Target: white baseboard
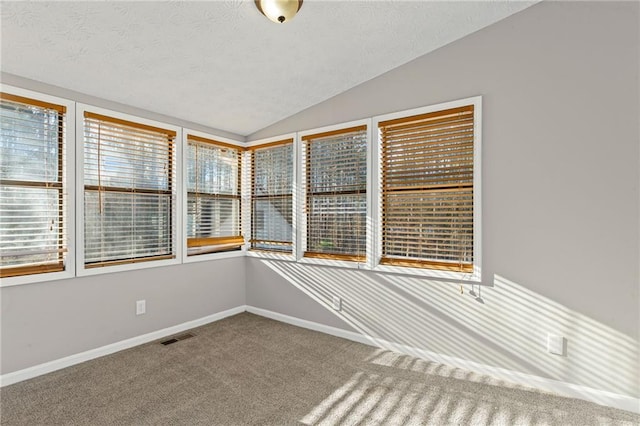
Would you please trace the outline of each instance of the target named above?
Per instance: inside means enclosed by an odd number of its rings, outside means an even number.
[[[428,351],[341,329],[247,305],[246,310],[251,313],[293,325],[317,331],[365,344],[402,353],[409,355],[490,376],[519,385],[530,387],[572,398],[576,398],[640,414],[640,399],[607,391],[560,381],[469,361],[459,358],[443,355]]]
[[[90,360],[107,355],[152,341],[187,330],[220,320],[224,318],[244,312],[246,308],[245,304],[237,307],[191,321],[138,336],[76,354],[6,374],[0,376],[0,387],[9,385],[45,374]]]
[[[640,414],[640,399],[579,385],[564,382],[469,361],[395,343],[354,332],[345,330],[251,306],[242,305],[237,307],[198,319],[90,350],[6,374],[0,376],[0,387],[9,385],[126,349],[216,321],[245,311],[282,322],[332,335],[372,346],[394,351],[487,375],[513,383],[588,401]]]

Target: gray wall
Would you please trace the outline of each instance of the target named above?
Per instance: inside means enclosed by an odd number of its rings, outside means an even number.
[[[241,258],[228,259],[116,273],[0,288],[0,374],[8,373],[193,320],[245,304],[245,260]],[[3,83],[98,106],[146,118],[165,122],[239,140],[245,140],[240,136],[108,101],[4,73],[0,76]],[[135,316],[135,300],[146,299],[147,313],[141,316]]]
[[[2,375],[8,373],[169,327],[200,318],[245,304],[245,290],[244,257],[218,260],[124,272],[1,288]],[[146,299],[146,315],[135,316],[135,300]]]
[[[481,303],[466,291],[461,296],[458,285],[413,277],[251,259],[247,261],[247,300],[250,305],[334,326],[339,325],[428,351],[639,397],[638,337],[640,332],[639,283],[640,260],[639,239],[639,9],[638,2],[543,2],[250,136],[250,140],[483,94],[483,280]],[[567,357],[546,354],[545,341],[548,331],[567,337]],[[332,293],[344,298],[342,320],[326,307]]]

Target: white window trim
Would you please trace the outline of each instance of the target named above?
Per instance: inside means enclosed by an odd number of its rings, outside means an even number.
[[[372,173],[370,152],[372,148],[372,121],[369,117],[364,119],[341,123],[297,132],[295,143],[295,150],[297,154],[294,163],[297,168],[294,180],[294,185],[297,190],[295,209],[297,217],[297,242],[296,259],[299,263],[317,265],[355,269],[371,269],[373,256],[369,244],[373,243],[371,212],[372,196],[371,189]],[[304,162],[303,136],[319,133],[328,132],[363,125],[367,125],[367,165],[366,188],[367,192],[366,201],[367,206],[366,243],[366,261],[362,262],[328,259],[308,258],[303,256],[307,246],[307,227],[306,202],[306,180]]]
[[[244,198],[245,182],[244,183],[246,169],[244,156],[242,151],[246,145],[242,142],[208,133],[198,131],[186,128],[182,128],[182,132],[181,155],[181,180],[180,191],[182,199],[181,218],[180,231],[180,245],[182,254],[181,259],[184,264],[190,263],[245,256],[247,248],[247,239],[245,229],[245,217],[246,211]],[[230,144],[239,147],[242,161],[241,166],[241,207],[240,228],[245,241],[240,250],[226,252],[210,253],[188,256],[187,249],[187,216],[188,212],[187,193],[187,136],[191,135]]]
[[[298,167],[297,158],[297,152],[296,133],[290,133],[282,135],[253,141],[246,143],[245,148],[252,148],[273,142],[289,139],[293,139],[293,154],[292,163],[293,167],[292,174],[293,178],[292,193],[292,254],[264,251],[251,251],[249,242],[247,245],[246,256],[250,257],[288,261],[295,261],[297,251],[297,211],[296,207],[297,195],[297,171]],[[247,217],[243,217],[243,229],[246,241],[250,241],[252,226],[252,220],[251,185],[251,150],[245,151],[246,166],[244,170],[247,172],[246,179],[243,183],[246,200],[247,209],[242,211],[247,213]]]
[[[373,192],[373,204],[375,214],[373,218],[375,239],[373,260],[374,264],[373,271],[394,273],[440,279],[451,279],[466,282],[481,282],[482,249],[481,238],[481,225],[482,221],[481,206],[481,178],[482,112],[482,96],[476,96],[469,98],[422,107],[373,117],[373,123],[372,127],[376,132],[371,151],[375,156],[374,164],[376,188]],[[381,265],[380,261],[382,253],[382,226],[381,193],[382,177],[380,172],[381,168],[381,145],[378,127],[379,122],[389,120],[464,106],[467,105],[474,105],[474,173],[473,192],[474,224],[473,228],[474,244],[473,272],[469,273],[397,266]]]
[[[181,171],[182,165],[181,159],[182,153],[180,146],[182,127],[173,125],[98,107],[86,104],[76,103],[76,192],[78,196],[76,200],[77,217],[76,224],[76,277],[87,276],[157,267],[180,264],[181,260],[182,246],[179,242],[182,240],[182,223],[181,206],[186,203],[182,203],[182,175]],[[174,230],[174,259],[168,259],[92,268],[85,268],[84,261],[84,111],[89,111],[95,113],[164,129],[176,131],[175,146],[175,167],[174,198],[175,206],[172,221],[175,225]]]
[[[63,174],[63,190],[66,194],[66,207],[65,211],[67,247],[67,254],[65,258],[65,271],[25,275],[13,277],[1,278],[0,287],[6,287],[25,284],[38,283],[71,278],[75,276],[75,263],[76,259],[75,252],[75,195],[74,191],[75,169],[74,147],[75,143],[75,105],[74,101],[8,85],[0,84],[0,91],[11,94],[60,105],[66,107],[65,121],[66,137],[64,150],[66,162]]]

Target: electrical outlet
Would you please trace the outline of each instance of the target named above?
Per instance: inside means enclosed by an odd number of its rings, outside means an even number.
[[[333,296],[332,305],[334,310],[340,311],[341,309],[341,298],[337,296]]]
[[[549,353],[564,356],[564,345],[565,341],[564,337],[552,334],[548,334],[547,339],[547,350]]]
[[[146,300],[138,300],[140,301],[136,301],[136,315],[141,315],[146,313]]]

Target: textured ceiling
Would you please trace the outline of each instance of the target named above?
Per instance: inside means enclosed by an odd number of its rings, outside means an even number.
[[[149,2],[1,2],[1,69],[5,72],[242,135],[248,135],[446,44],[530,6],[534,2],[334,1],[305,1],[297,17],[289,23],[281,25],[273,23],[260,14],[252,1]]]

